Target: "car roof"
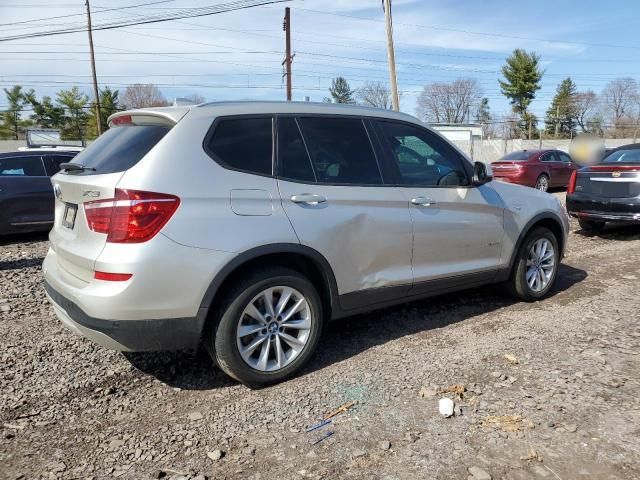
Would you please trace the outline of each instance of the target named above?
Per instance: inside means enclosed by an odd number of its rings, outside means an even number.
[[[109,120],[113,117],[135,113],[142,116],[146,113],[165,117],[177,122],[186,114],[207,117],[259,114],[318,114],[374,117],[407,121],[412,123],[423,124],[417,118],[405,113],[395,111],[352,104],[337,104],[326,102],[298,102],[276,101],[226,101],[224,102],[212,102],[195,105],[168,107],[158,107],[130,110],[114,114]]]
[[[629,149],[640,149],[640,143],[631,143],[633,144],[628,144],[620,146],[613,148],[610,149],[610,151],[613,151]]]
[[[56,149],[37,149],[32,149],[7,152],[0,153],[0,158],[15,157],[36,156],[44,153],[68,154],[70,155],[80,153],[74,150],[75,151]]]

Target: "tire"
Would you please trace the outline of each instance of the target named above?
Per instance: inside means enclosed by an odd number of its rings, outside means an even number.
[[[250,388],[259,388],[282,381],[292,376],[304,366],[313,354],[322,332],[323,317],[321,300],[316,289],[308,279],[294,270],[278,267],[268,267],[254,272],[245,277],[234,287],[226,293],[214,322],[208,328],[205,337],[205,345],[211,356],[224,372]],[[304,299],[301,309],[292,314],[286,321],[283,317],[290,312],[300,299]],[[283,297],[287,298],[281,309],[283,314],[276,319],[279,302]],[[271,317],[265,298],[271,299],[274,316]],[[246,308],[252,312],[256,318],[248,314]],[[246,335],[240,336],[243,329]],[[257,343],[258,347],[250,348]],[[285,296],[291,291],[290,297]]]
[[[578,219],[578,223],[583,231],[589,233],[596,233],[601,232],[604,228],[606,222],[582,219]]]
[[[541,174],[537,179],[534,188],[541,191],[547,192],[549,188],[549,178],[550,177],[545,174]]]
[[[538,227],[528,233],[518,250],[511,274],[507,285],[512,295],[517,299],[529,302],[538,300],[546,296],[549,292],[554,284],[559,266],[559,250],[557,238],[549,229],[542,227]],[[528,264],[533,247],[539,242],[544,243],[545,239],[553,249],[553,265],[549,271],[544,267],[550,263],[544,260],[541,262],[539,257],[538,260],[540,268]],[[530,283],[531,279],[530,275],[532,270],[540,271],[539,282],[534,278],[532,286]],[[548,271],[549,275],[541,276]],[[542,254],[543,260],[546,254]],[[536,277],[535,273],[532,277]]]

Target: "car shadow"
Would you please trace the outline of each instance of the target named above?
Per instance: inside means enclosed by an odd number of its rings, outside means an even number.
[[[640,224],[616,223],[607,223],[602,231],[596,232],[586,231],[579,228],[574,232],[586,237],[596,237],[608,240],[621,241],[625,241],[640,240]]]
[[[329,324],[312,360],[298,375],[302,376],[357,355],[369,349],[405,336],[428,330],[444,327],[518,303],[506,295],[500,286],[490,285],[482,287],[412,302],[338,320]],[[135,368],[173,387],[189,390],[206,390],[238,385],[213,364],[207,353],[202,350],[195,352],[127,353],[123,354]],[[555,296],[587,278],[587,271],[563,264],[560,268],[550,297]]]
[[[0,246],[10,245],[33,242],[46,241],[48,240],[49,231],[40,231],[42,232],[22,233],[14,233],[0,236]]]
[[[41,266],[44,260],[44,257],[36,257],[34,258],[29,258],[10,260],[4,261],[0,261],[0,271],[21,269],[37,267]]]

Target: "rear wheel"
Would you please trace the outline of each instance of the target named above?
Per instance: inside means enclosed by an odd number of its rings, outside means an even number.
[[[209,330],[206,340],[207,346],[214,359],[226,373],[249,387],[257,388],[281,381],[293,375],[307,362],[315,350],[322,331],[322,314],[320,298],[314,286],[302,275],[291,269],[274,267],[258,271],[245,279],[227,294],[216,325]]]
[[[602,231],[605,225],[605,222],[582,219],[578,220],[580,226],[583,231],[590,233],[596,233]]]
[[[540,226],[529,233],[519,248],[508,285],[511,292],[516,298],[526,301],[533,301],[543,298],[550,290],[556,278],[560,258],[558,244],[556,237],[549,229]]]
[[[545,174],[541,174],[536,181],[535,188],[539,190],[544,192],[548,191],[549,185],[549,177]]]

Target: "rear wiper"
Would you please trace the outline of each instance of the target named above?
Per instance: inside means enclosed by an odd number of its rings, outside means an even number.
[[[96,169],[92,167],[86,167],[76,163],[64,162],[59,164],[59,166],[61,170],[72,171],[95,171]]]

